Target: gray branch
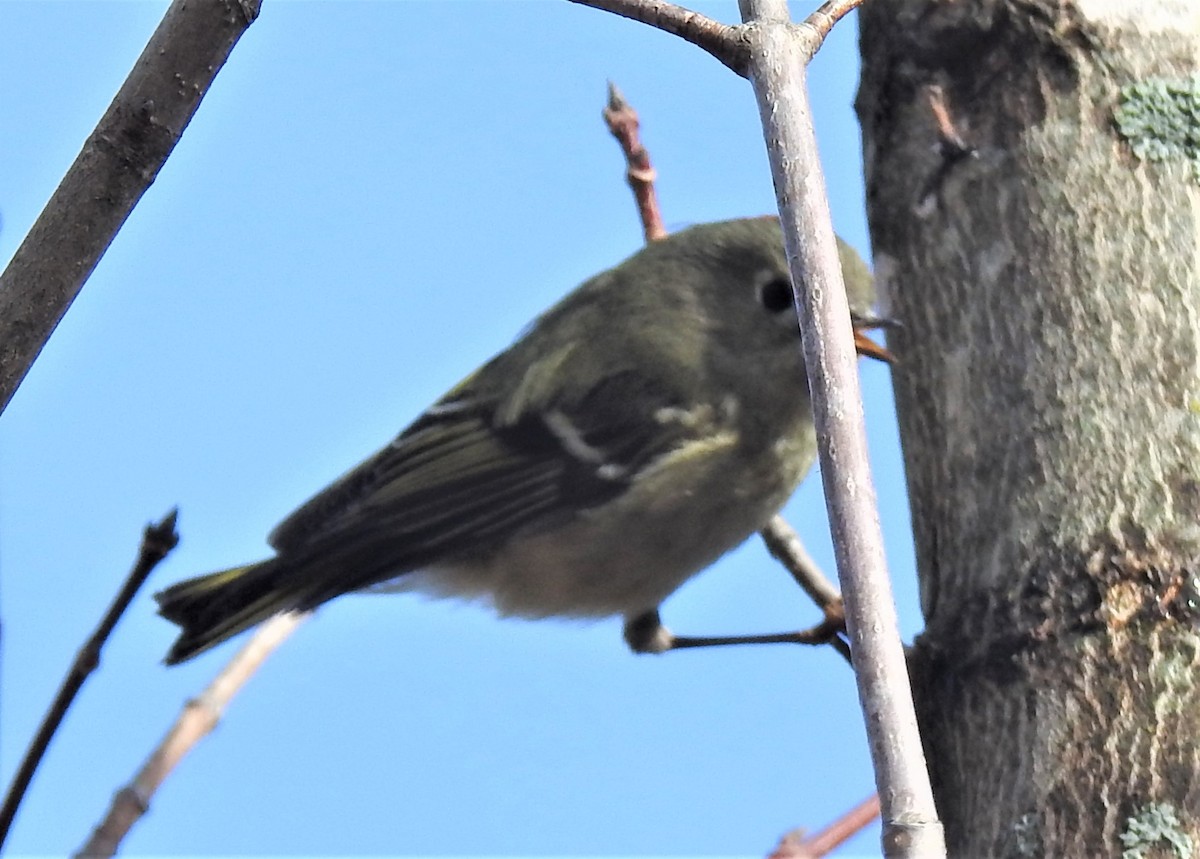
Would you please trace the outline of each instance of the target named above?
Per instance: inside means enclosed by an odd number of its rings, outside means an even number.
[[[746,77],[747,47],[742,38],[742,28],[722,24],[701,14],[664,0],[570,0],[573,2],[603,10],[647,24],[668,33],[676,35],[706,51],[740,76]]]
[[[2,412],[140,197],[154,180],[239,37],[257,17],[260,0],[175,0],[140,56],[137,63],[0,278],[0,408]]]
[[[863,414],[850,321],[807,96],[806,68],[832,24],[855,4],[849,0],[826,3],[805,27],[792,24],[785,0],[739,0],[743,25],[705,32],[728,41],[726,47],[707,42],[700,46],[751,80],[759,104],[798,305],[818,439],[823,483],[832,527],[858,686],[882,809],[884,854],[890,857],[945,857],[944,839],[927,773],[888,576],[867,453]],[[672,4],[633,0],[578,0],[677,33],[700,45],[700,41],[680,31],[693,13]]]
[[[944,844],[926,768],[888,574],[868,458],[863,411],[851,325],[807,95],[806,66],[821,42],[817,30],[791,26],[785,0],[741,0],[742,15],[749,29],[751,82],[758,100],[794,285],[798,287],[801,328],[818,438],[822,478],[832,528],[855,669],[882,809],[884,853],[888,856],[945,856]]]

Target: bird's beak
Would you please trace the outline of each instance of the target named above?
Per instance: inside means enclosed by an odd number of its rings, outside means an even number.
[[[857,353],[890,364],[897,364],[897,359],[889,350],[875,342],[866,335],[864,331],[880,328],[892,328],[899,327],[898,323],[893,320],[877,317],[862,317],[854,316],[852,320],[854,327],[854,342]]]

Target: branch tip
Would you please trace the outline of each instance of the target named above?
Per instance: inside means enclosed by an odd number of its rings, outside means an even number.
[[[177,546],[180,538],[176,528],[178,517],[178,508],[174,507],[157,523],[151,523],[145,527],[143,535],[143,551],[159,557],[164,556]]]
[[[98,625],[80,648],[22,759],[0,807],[0,847],[4,842],[28,787],[53,737],[86,680],[99,664],[102,649],[112,631],[142,585],[156,566],[176,545],[179,539],[175,529],[178,509],[171,509],[159,523],[146,525],[136,561]]]
[[[608,101],[602,113],[606,126],[618,142],[626,161],[626,179],[634,195],[645,240],[652,241],[665,237],[667,233],[661,214],[654,185],[656,174],[647,151],[639,137],[640,120],[637,113],[611,79],[608,83]]]
[[[612,80],[607,80],[607,110],[612,111],[619,111],[629,107],[621,91]]]

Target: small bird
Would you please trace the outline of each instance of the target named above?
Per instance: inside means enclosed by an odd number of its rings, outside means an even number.
[[[657,606],[684,582],[761,528],[785,503],[815,461],[816,438],[789,273],[778,218],[761,217],[698,225],[647,245],[619,265],[586,281],[535,321],[523,336],[447,393],[388,444],[296,510],[269,534],[273,558],[183,581],[156,594],[160,614],[182,628],[164,661],[181,663],[284,610],[308,611],[340,595],[365,589],[402,590],[489,601],[500,614],[531,618],[624,616],[627,642],[637,652],[661,650],[645,633],[647,617],[657,621]],[[874,289],[865,263],[838,239],[859,353],[889,361],[890,354],[860,332],[883,322],[869,315]]]

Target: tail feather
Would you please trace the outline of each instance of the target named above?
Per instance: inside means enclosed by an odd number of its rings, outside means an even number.
[[[288,594],[278,587],[277,573],[279,565],[276,558],[258,563],[237,567],[182,581],[156,594],[160,615],[181,627],[181,632],[166,656],[165,663],[171,665],[185,661],[282,611],[292,608]]]

